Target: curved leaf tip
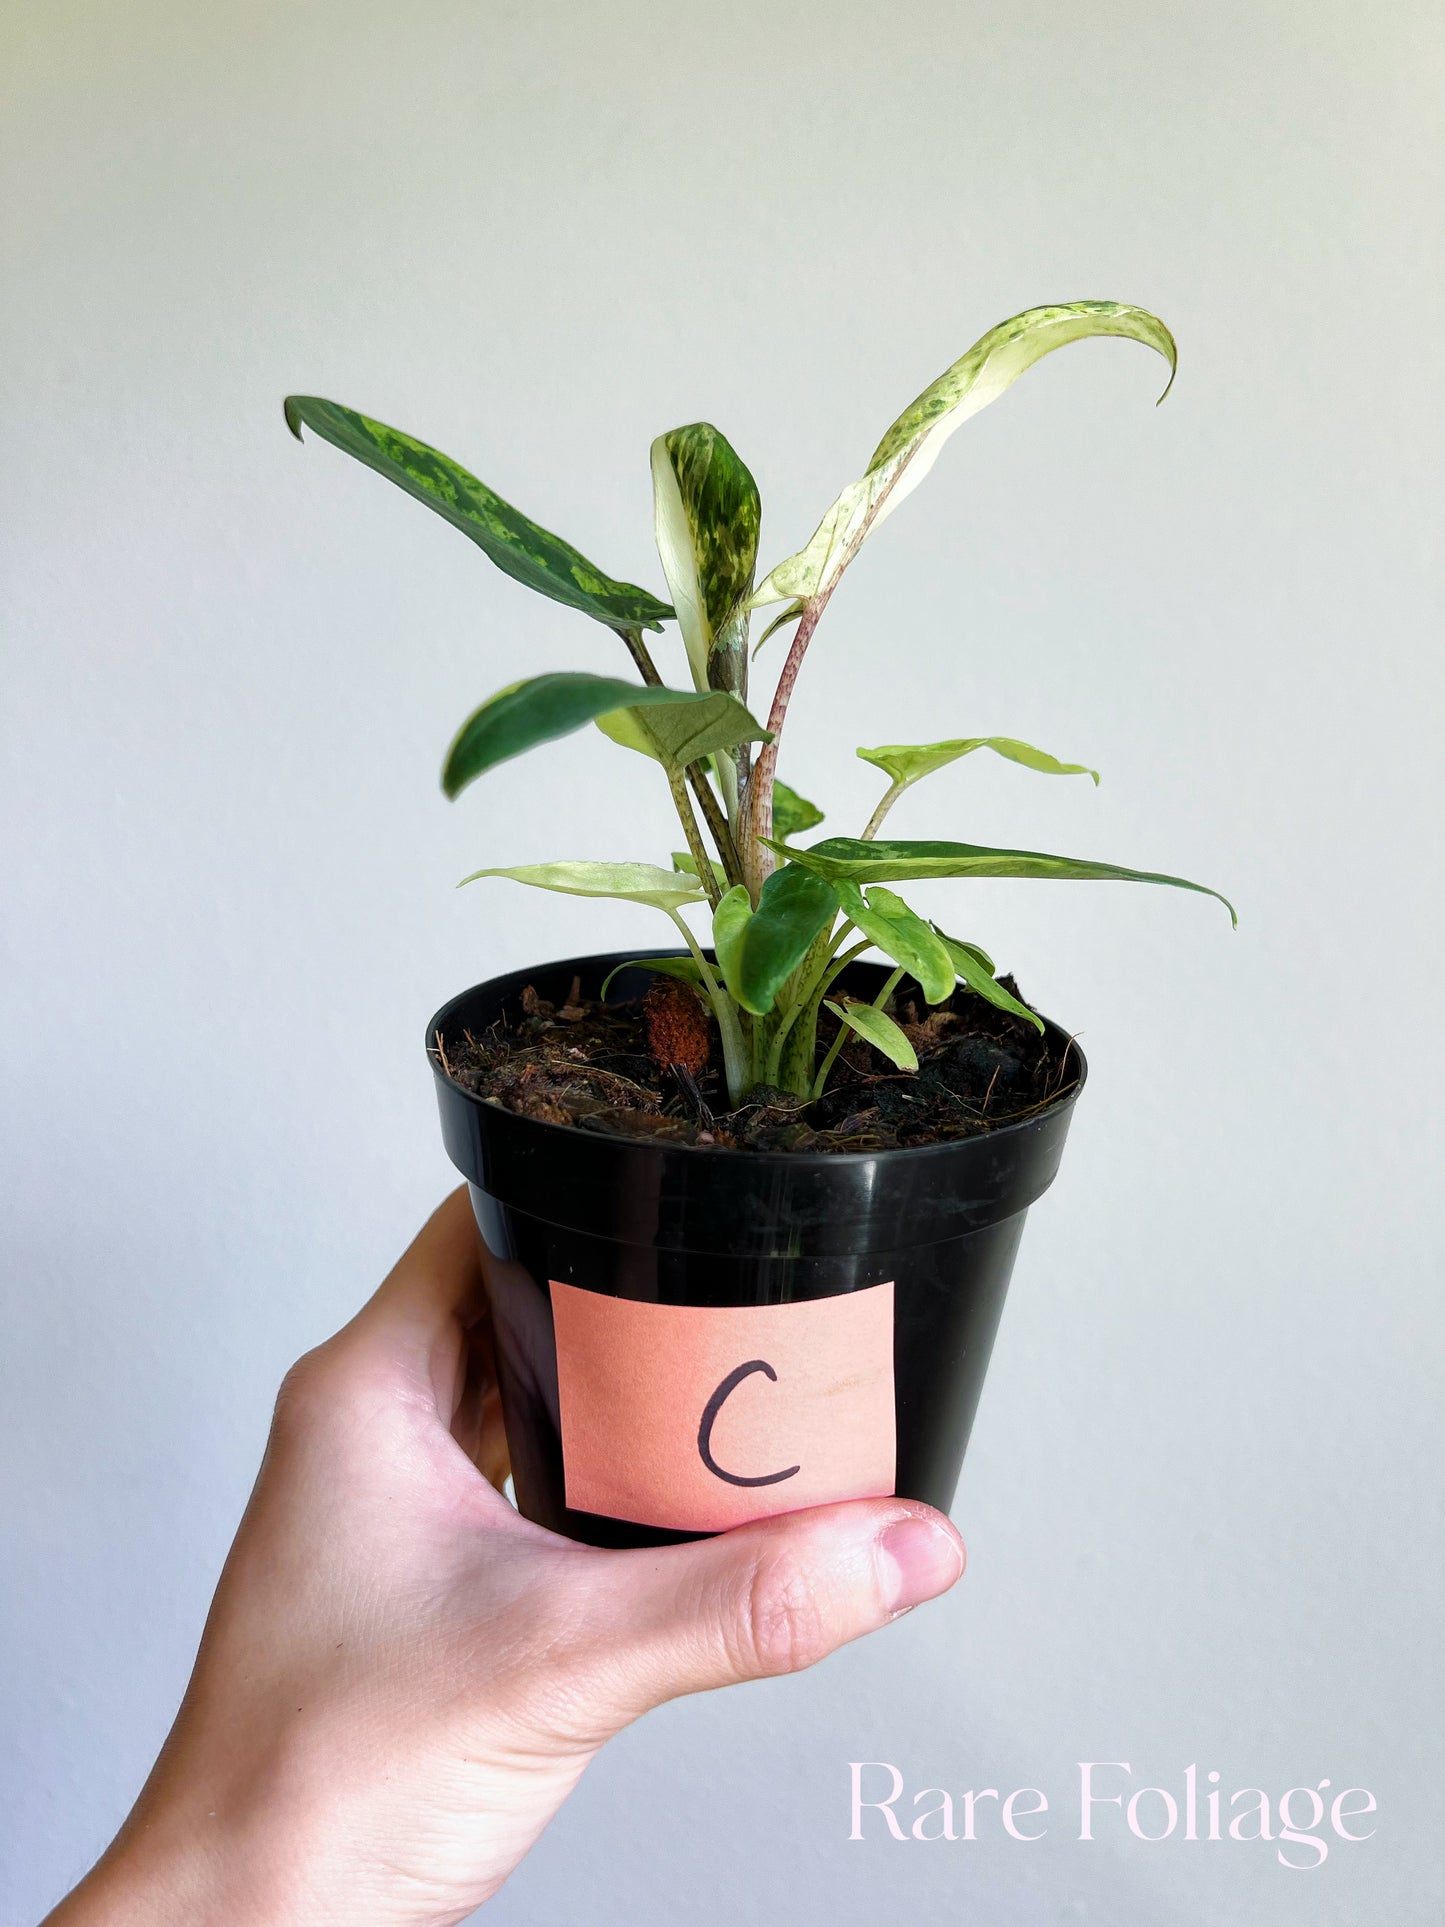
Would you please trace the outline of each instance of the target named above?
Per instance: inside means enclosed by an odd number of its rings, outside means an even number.
[[[1109,301],[1085,301],[1032,308],[992,328],[912,402],[884,433],[863,475],[839,495],[804,548],[772,569],[750,599],[751,608],[789,599],[810,602],[827,594],[865,541],[928,474],[944,442],[975,414],[995,400],[1040,359],[1071,342],[1098,336],[1121,336],[1155,349],[1169,364],[1171,385],[1178,354],[1171,332],[1157,316],[1131,304]]]

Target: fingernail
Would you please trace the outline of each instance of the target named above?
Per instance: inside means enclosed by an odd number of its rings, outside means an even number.
[[[940,1594],[954,1584],[964,1570],[964,1557],[957,1537],[942,1523],[916,1515],[909,1515],[886,1526],[878,1541],[884,1597],[893,1613],[899,1613]]]

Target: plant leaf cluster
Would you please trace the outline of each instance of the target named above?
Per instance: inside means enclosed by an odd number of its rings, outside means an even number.
[[[1133,304],[1091,301],[1032,308],[988,331],[905,409],[883,436],[861,477],[839,493],[804,546],[756,578],[762,504],[756,480],[726,437],[710,423],[691,423],[658,436],[651,446],[654,534],[669,601],[609,575],[433,446],[352,409],[311,395],[287,398],[286,421],[299,439],[305,427],[391,481],[461,531],[513,580],[611,629],[632,660],[630,676],[574,671],[528,677],[488,696],[461,725],[443,762],[442,786],[451,798],[502,762],[589,725],[660,767],[688,845],[667,868],[648,863],[572,861],[479,870],[463,881],[499,876],[544,889],[646,904],[668,915],[686,943],[685,954],[637,959],[638,965],[691,982],[712,1006],[734,1104],[761,1083],[817,1097],[847,1037],[860,1036],[905,1073],[918,1067],[913,1045],[884,1007],[905,974],[933,1007],[964,989],[1043,1028],[1040,1019],[1002,984],[982,947],[947,935],[892,888],[941,878],[1006,877],[1147,882],[1218,895],[1184,878],[1089,860],[957,841],[880,839],[883,821],[900,797],[928,776],[982,749],[1040,775],[1098,777],[1097,771],[1000,734],[856,750],[888,784],[860,834],[799,843],[824,814],[777,777],[779,743],[804,656],[830,598],[863,544],[929,472],[948,438],[1047,354],[1087,337],[1122,336],[1157,351],[1175,376],[1176,344],[1161,320]],[[771,634],[794,627],[764,724],[747,706],[750,660]],[[845,964],[871,947],[895,966],[872,1005],[830,995]],[[685,687],[664,683],[645,636],[675,622]],[[819,1062],[818,1016],[825,1006],[838,1022],[835,1043]],[[753,644],[749,631],[755,610],[785,604]],[[710,913],[710,941],[704,943],[683,912]]]

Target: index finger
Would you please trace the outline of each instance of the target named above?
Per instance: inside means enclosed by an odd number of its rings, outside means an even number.
[[[480,1240],[466,1187],[461,1185],[437,1208],[369,1301],[346,1328],[351,1343],[420,1372],[431,1379],[440,1399],[450,1399],[457,1369],[464,1353],[465,1334],[486,1316]]]

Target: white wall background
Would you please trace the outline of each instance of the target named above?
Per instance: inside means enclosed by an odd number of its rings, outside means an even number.
[[[644,913],[452,883],[477,863],[666,851],[668,811],[643,765],[590,736],[500,771],[451,808],[434,781],[452,727],[491,688],[542,667],[618,667],[605,634],[505,581],[462,538],[337,454],[283,432],[283,392],[329,393],[438,441],[619,575],[654,583],[645,449],[659,428],[705,414],[724,426],[762,480],[768,560],[795,546],[904,402],[994,320],[1036,301],[1106,295],[1156,307],[1183,345],[1176,393],[1155,414],[1159,364],[1132,345],[1094,343],[1053,359],[966,432],[854,571],[814,645],[785,768],[846,829],[872,804],[853,744],[1004,730],[1103,769],[1101,791],[968,762],[899,809],[899,830],[1050,847],[1203,876],[1238,900],[1240,934],[1205,900],[1109,886],[936,885],[936,914],[988,944],[1048,1009],[1083,1032],[1094,1070],[1060,1181],[1030,1226],[957,1510],[973,1559],[957,1594],[808,1677],[669,1708],[615,1745],[487,1917],[506,1927],[766,1920],[1427,1927],[1441,1918],[1439,979],[1441,21],[1422,0],[1371,10],[1333,0],[1046,4],[541,4],[12,0],[0,19],[3,114],[4,996],[0,1918],[29,1923],[86,1866],[124,1812],[169,1721],[286,1363],[346,1318],[448,1183],[420,1029],[454,988],[533,958],[657,939]],[[895,1760],[915,1787],[1033,1784],[1066,1796],[1078,1759],[1129,1759],[1141,1784],[1216,1767],[1229,1785],[1366,1784],[1379,1798],[1378,1836],[1306,1875],[1259,1846],[1074,1840],[1064,1817],[1039,1845],[845,1843],[847,1760]]]

